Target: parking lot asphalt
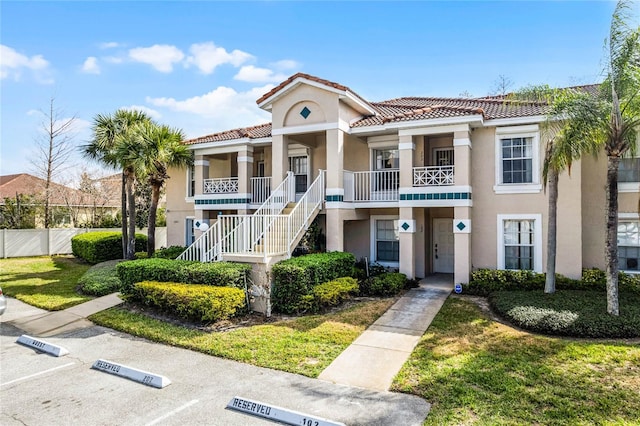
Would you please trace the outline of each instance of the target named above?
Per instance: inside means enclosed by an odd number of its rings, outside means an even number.
[[[227,404],[236,396],[350,425],[422,425],[430,407],[427,402],[417,396],[338,385],[289,373],[257,367],[144,340],[100,326],[94,326],[44,338],[47,342],[67,348],[69,354],[62,357],[53,357],[17,343],[16,339],[24,332],[6,321],[39,313],[35,308],[10,298],[7,312],[0,320],[0,425],[270,425],[273,421],[226,409]],[[167,377],[173,383],[162,389],[153,388],[128,379],[92,369],[93,364],[98,358],[147,371]]]

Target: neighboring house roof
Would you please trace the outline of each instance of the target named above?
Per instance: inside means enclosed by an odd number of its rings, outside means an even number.
[[[18,194],[27,195],[38,199],[42,199],[46,184],[45,180],[26,173],[7,175],[0,176],[0,203],[3,203],[4,198],[10,197],[14,197]],[[57,206],[66,206],[71,205],[75,206],[92,205],[87,199],[87,195],[81,191],[51,181],[50,190],[50,205]],[[101,207],[116,207],[120,205],[119,200],[116,203],[108,202]]]
[[[342,91],[349,92],[368,105],[376,113],[364,117],[351,123],[350,128],[363,128],[391,123],[480,115],[485,120],[539,116],[548,113],[549,106],[543,102],[520,101],[508,99],[506,95],[487,96],[475,98],[408,97],[397,98],[379,102],[369,102],[357,95],[346,86],[306,74],[297,73],[266,93],[258,99],[256,103],[261,104],[285,88],[297,79],[306,79]],[[248,138],[253,139],[271,137],[271,122],[257,126],[235,129],[208,135],[185,141],[188,145],[211,142],[218,142]],[[583,85],[569,88],[594,94],[598,93],[599,85]]]

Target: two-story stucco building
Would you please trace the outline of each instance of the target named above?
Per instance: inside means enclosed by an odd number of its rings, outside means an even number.
[[[346,86],[304,74],[294,75],[257,100],[259,107],[271,113],[272,123],[213,134],[186,141],[196,159],[192,170],[172,172],[167,191],[168,244],[188,245],[199,238],[186,257],[204,260],[228,259],[267,264],[290,254],[309,222],[318,216],[326,235],[326,250],[348,251],[384,265],[393,266],[410,277],[423,277],[432,273],[453,273],[455,282],[467,282],[471,271],[478,268],[529,269],[541,272],[545,269],[548,198],[543,187],[541,172],[545,141],[540,132],[547,108],[544,104],[507,101],[500,97],[466,99],[407,97],[370,103]],[[572,165],[571,174],[562,173],[559,184],[557,273],[579,278],[583,267],[604,267],[604,192],[606,157],[597,160],[590,157]],[[621,269],[636,269],[639,252],[637,202],[639,174],[636,160],[623,161],[620,203],[620,243]],[[212,226],[203,234],[199,227],[203,222]]]

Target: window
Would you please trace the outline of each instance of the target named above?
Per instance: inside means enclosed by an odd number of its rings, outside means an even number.
[[[399,151],[396,149],[382,149],[373,151],[374,161],[374,170],[380,170],[399,169]]]
[[[618,241],[618,253],[619,269],[626,271],[640,271],[640,267],[639,263],[640,259],[640,223],[637,221],[620,221],[618,225],[617,237]]]
[[[536,214],[532,215],[498,215],[498,269],[531,270],[538,272],[542,271],[542,227],[541,215]]]
[[[436,148],[434,150],[435,166],[450,166],[454,165],[454,148]]]
[[[290,170],[294,173],[295,177],[295,189],[296,193],[302,193],[306,192],[307,188],[308,170],[308,156],[301,156],[299,157],[290,157]]]
[[[530,125],[526,126],[500,127],[496,129],[496,183],[493,190],[497,193],[529,193],[540,192],[542,188],[539,175],[539,134],[537,125]]]
[[[397,264],[399,261],[399,239],[397,227],[398,223],[397,218],[382,217],[378,218],[372,217],[373,227],[372,237],[373,243],[373,249],[372,258],[377,262],[384,264]]]
[[[619,164],[619,171],[618,182],[640,182],[640,158],[622,158]]]
[[[533,183],[533,177],[532,138],[521,138],[509,138],[501,139],[502,161],[502,183],[506,184],[517,183]]]

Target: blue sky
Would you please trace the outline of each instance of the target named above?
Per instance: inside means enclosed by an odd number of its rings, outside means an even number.
[[[111,113],[121,107],[144,109],[160,122],[182,129],[188,137],[269,121],[269,115],[256,107],[255,99],[298,70],[345,85],[368,100],[376,101],[403,96],[457,96],[464,91],[478,97],[490,93],[500,75],[510,78],[514,89],[527,84],[574,85],[601,81],[604,42],[615,3],[607,1],[527,2],[518,1],[482,2],[277,2],[146,2],[15,2],[3,0],[0,4],[0,101],[0,174],[31,172],[35,141],[42,135],[38,129],[51,96],[65,117],[78,116],[74,141],[79,147],[89,139],[91,121],[97,113]],[[77,167],[95,167],[77,157]]]

